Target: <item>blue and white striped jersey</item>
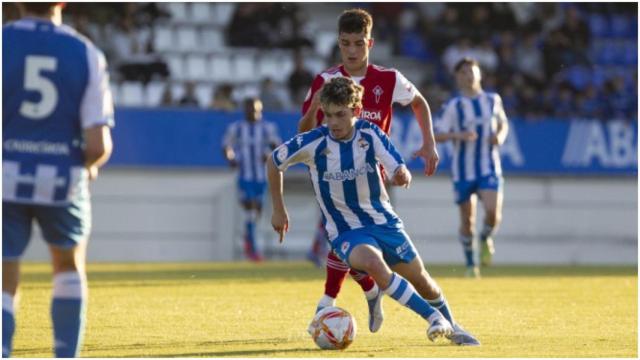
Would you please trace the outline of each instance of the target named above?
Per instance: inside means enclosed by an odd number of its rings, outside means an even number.
[[[301,162],[308,166],[317,200],[326,221],[325,226],[330,240],[334,240],[341,233],[370,225],[381,225],[386,224],[401,227],[402,223],[392,208],[381,177],[379,165],[381,162],[390,179],[404,161],[387,136],[378,126],[368,121],[357,120],[352,140],[342,141],[333,139],[326,125],[296,136],[275,150],[272,157],[275,164],[282,172],[290,166]]]
[[[264,120],[257,121],[253,123],[244,120],[240,120],[230,124],[227,128],[223,142],[223,146],[233,148],[235,153],[239,168],[239,179],[243,181],[254,182],[266,182],[265,165],[264,160],[271,152],[274,147],[278,146],[281,142],[276,125],[274,123]]]
[[[454,147],[451,172],[454,182],[461,181],[473,181],[480,177],[492,175],[498,175],[502,173],[498,146],[492,145],[490,141],[491,135],[495,133],[499,122],[506,122],[507,118],[505,114],[500,96],[494,93],[483,92],[472,98],[461,96],[454,97],[445,104],[440,117],[435,124],[435,131],[441,133],[454,132],[475,131],[479,137],[474,141],[453,141]]]
[[[109,85],[106,62],[102,53],[88,40],[66,25],[57,25],[42,19],[26,18],[3,26],[3,201],[50,205],[66,205],[79,197],[88,196],[88,171],[84,168],[83,130],[100,125],[113,126],[113,103]]]

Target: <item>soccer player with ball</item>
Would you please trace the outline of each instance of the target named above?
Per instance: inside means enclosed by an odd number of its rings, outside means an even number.
[[[401,304],[406,306],[429,322],[427,333],[428,339],[447,338],[458,345],[479,345],[478,341],[453,320],[452,314],[440,288],[424,268],[422,261],[408,235],[404,230],[402,221],[394,212],[383,184],[380,169],[381,162],[393,185],[408,187],[411,181],[411,175],[402,158],[385,133],[376,124],[358,119],[362,110],[362,87],[349,78],[337,77],[326,82],[319,96],[326,124],[310,131],[296,136],[274,150],[271,161],[267,162],[268,180],[273,204],[272,225],[282,242],[289,226],[289,220],[283,197],[283,172],[291,165],[302,163],[308,166],[317,201],[326,220],[325,227],[335,254],[352,268],[368,273],[383,291]]]
[[[425,159],[425,175],[430,176],[434,174],[439,160],[433,133],[429,105],[425,99],[411,82],[396,69],[386,68],[369,63],[369,54],[374,44],[372,33],[373,21],[371,15],[363,9],[350,9],[343,12],[338,21],[338,42],[342,64],[328,69],[317,75],[312,84],[302,108],[303,115],[299,122],[299,132],[305,132],[323,124],[324,117],[319,100],[320,91],[325,83],[336,77],[348,77],[354,80],[356,84],[363,86],[361,119],[372,122],[382,129],[387,135],[391,129],[392,115],[392,107],[394,103],[410,106],[419,125],[423,139],[423,146],[414,154]],[[357,281],[365,294],[369,309],[369,331],[374,332],[379,330],[383,321],[382,294],[371,277],[352,269],[331,252],[327,255],[325,291],[317,306],[316,313],[323,308],[335,305],[335,300],[348,273]],[[327,241],[323,230],[315,236],[315,241]]]

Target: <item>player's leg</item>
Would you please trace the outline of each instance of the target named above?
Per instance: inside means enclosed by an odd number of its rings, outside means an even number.
[[[258,249],[256,238],[256,229],[260,212],[260,206],[253,200],[242,202],[242,207],[245,212],[245,255],[251,260],[256,261],[260,261],[262,258]]]
[[[91,226],[91,209],[89,201],[85,199],[64,207],[48,206],[35,207],[35,216],[42,230],[44,238],[48,242],[53,266],[53,286],[51,308],[51,314],[54,337],[54,348],[56,357],[77,357],[81,346],[85,326],[86,308],[88,294],[85,268],[87,244]]]
[[[366,298],[369,311],[369,331],[374,332],[379,330],[384,319],[384,315],[382,305],[382,300],[383,294],[372,277],[367,274],[352,269],[335,255],[332,250],[327,256],[325,287],[325,292],[323,296],[320,300],[316,309],[316,313],[326,306],[335,306],[335,300],[341,288],[347,273],[351,273],[352,277],[356,280],[363,290]]]
[[[16,297],[19,281],[19,260],[27,246],[30,240],[31,232],[32,216],[30,206],[12,203],[3,202],[2,221],[2,246],[3,250],[2,285],[2,357],[10,357],[13,348],[12,342],[16,327],[15,316],[17,302]]]
[[[428,303],[442,314],[452,326],[453,330],[451,333],[446,335],[454,344],[461,345],[480,345],[479,341],[455,322],[450,308],[442,290],[424,267],[422,260],[406,232],[402,230],[396,235],[385,236],[389,245],[383,245],[385,250],[385,259],[391,266],[392,270],[403,276],[414,286],[416,290]],[[403,253],[391,252],[387,250],[400,248],[406,249]]]
[[[479,277],[479,269],[476,263],[475,256],[475,236],[474,236],[476,220],[476,211],[477,197],[472,193],[467,200],[459,204],[460,225],[459,232],[459,240],[462,246],[465,260],[466,269],[465,276],[470,277]]]
[[[85,269],[86,241],[70,249],[62,248],[51,245],[50,250],[53,266],[53,296],[51,306],[51,312],[55,343],[55,357],[77,357],[81,346],[85,319],[85,309],[88,295]]]
[[[327,255],[326,268],[325,291],[323,296],[318,304],[317,311],[327,306],[335,306],[335,300],[349,271],[349,266],[341,260],[331,251]]]
[[[341,259],[348,259],[351,267],[369,274],[384,292],[428,321],[431,325],[428,333],[431,340],[439,336],[446,335],[452,331],[451,326],[441,313],[430,305],[417,293],[412,285],[399,274],[392,271],[387,264],[375,237],[368,229],[357,229],[333,241],[332,246]]]
[[[482,229],[480,233],[480,240],[481,254],[480,258],[482,266],[487,266],[491,264],[495,249],[493,237],[501,222],[502,214],[503,195],[501,189],[502,180],[494,177],[489,177],[487,181],[483,181],[481,188],[478,192],[485,212],[485,217]]]
[[[12,342],[15,329],[15,297],[17,290],[19,279],[19,262],[16,260],[3,260],[2,272],[2,357],[10,357],[12,350]]]

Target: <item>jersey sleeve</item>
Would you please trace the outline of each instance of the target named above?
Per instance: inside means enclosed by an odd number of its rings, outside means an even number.
[[[313,158],[313,144],[322,137],[322,133],[318,128],[313,130],[300,134],[292,138],[275,149],[272,154],[272,160],[279,170],[284,171],[290,166],[300,163],[303,163],[309,165]]]
[[[89,72],[89,80],[80,107],[80,116],[82,128],[85,129],[100,125],[114,126],[114,110],[113,99],[110,88],[107,67],[107,63],[104,54],[92,44],[88,42],[87,47],[87,56]]]
[[[392,101],[395,103],[399,103],[404,106],[409,105],[413,100],[418,93],[418,91],[414,85],[401,73],[395,69],[396,79],[394,87]]]
[[[234,122],[229,125],[226,130],[225,134],[223,138],[223,146],[224,148],[229,147],[234,147],[237,141],[237,127],[238,123]]]
[[[508,119],[505,112],[502,100],[499,94],[495,94],[495,105],[494,112],[499,123],[503,123],[507,121]]]
[[[445,104],[443,108],[438,117],[434,123],[434,131],[437,133],[447,133],[452,131],[454,127],[455,115],[453,107],[453,101],[449,101],[449,102]]]
[[[391,141],[387,134],[386,134],[375,124],[371,123],[368,132],[372,133],[373,143],[375,156],[382,164],[388,179],[392,178],[395,172],[399,166],[405,164],[404,160]]]

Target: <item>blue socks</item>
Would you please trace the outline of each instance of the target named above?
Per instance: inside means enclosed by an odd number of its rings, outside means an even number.
[[[14,305],[14,298],[9,293],[3,292],[2,295],[2,358],[10,357],[12,349],[12,341],[15,328]]]
[[[437,299],[431,300],[427,300],[428,303],[435,308],[439,310],[442,314],[452,325],[454,324],[454,320],[453,318],[447,302],[446,299],[442,293],[441,293],[439,297]]]
[[[475,263],[473,251],[473,236],[468,236],[460,234],[459,239],[463,247],[464,254],[467,267],[471,267],[475,266]]]
[[[52,324],[53,322],[55,356],[60,358],[77,357],[81,344],[84,330],[86,289],[85,282],[78,272],[63,272],[54,276],[53,297],[51,308]]]
[[[409,308],[428,321],[429,316],[433,314],[436,310],[416,292],[415,288],[405,279],[398,274],[393,273],[389,286],[384,291],[384,292],[403,305]]]

